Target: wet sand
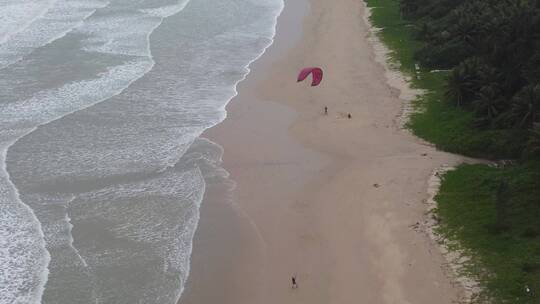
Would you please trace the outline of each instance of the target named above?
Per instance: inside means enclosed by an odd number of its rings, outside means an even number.
[[[253,64],[251,74],[238,87],[239,94],[228,106],[228,118],[204,135],[224,147],[223,166],[230,174],[229,180],[209,182],[201,212],[201,219],[194,246],[191,275],[180,303],[229,303],[388,303],[449,304],[463,296],[463,289],[455,286],[445,271],[445,261],[435,244],[426,235],[416,232],[411,226],[425,218],[428,180],[433,170],[444,164],[454,165],[461,161],[459,157],[437,151],[402,129],[399,120],[405,101],[399,98],[400,92],[390,86],[383,66],[377,62],[368,25],[364,21],[364,4],[357,0],[289,0],[279,21],[275,42],[259,60]],[[308,83],[295,83],[296,73],[305,66],[321,66],[326,72],[321,87],[311,88]],[[298,276],[299,289],[290,289],[291,275]],[[329,108],[328,116],[323,113],[324,105]]]

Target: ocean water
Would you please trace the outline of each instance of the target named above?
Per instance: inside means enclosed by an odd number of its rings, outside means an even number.
[[[199,137],[203,131],[221,122],[226,116],[225,106],[236,93],[236,86],[249,72],[248,65],[258,58],[271,43],[275,32],[276,19],[283,8],[282,0],[0,0],[0,304],[33,303],[177,303],[189,274],[192,241],[199,219],[199,207],[203,202],[206,179],[227,174],[219,166],[223,151],[218,145]]]

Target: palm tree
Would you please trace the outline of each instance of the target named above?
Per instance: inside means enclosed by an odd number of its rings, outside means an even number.
[[[477,94],[477,97],[473,103],[475,107],[475,111],[478,116],[483,119],[484,118],[492,124],[495,118],[499,115],[504,104],[504,98],[499,84],[495,82],[484,86],[483,85]]]
[[[540,156],[540,123],[535,123],[533,127],[530,132],[529,138],[527,143],[526,150],[527,154],[531,155],[532,156]]]
[[[468,2],[452,11],[453,17],[453,23],[450,24],[451,30],[456,38],[471,46],[479,45],[482,35],[488,29],[487,25],[492,18],[491,14],[492,10],[491,6],[481,1],[471,1],[473,2]]]
[[[401,0],[400,3],[400,13],[404,16],[409,16],[413,14],[418,9],[419,5],[417,0]]]
[[[470,81],[464,72],[463,68],[459,67],[454,68],[449,76],[447,80],[445,91],[445,95],[448,100],[452,100],[459,107],[463,104],[465,97],[469,94],[468,88],[471,86]]]
[[[453,32],[458,39],[472,46],[475,45],[479,30],[477,25],[472,16],[465,13],[459,14],[458,20]]]
[[[525,87],[517,94],[516,94],[512,100],[512,105],[511,116],[517,127],[522,128],[531,128],[535,122],[540,122],[540,85],[530,85]]]
[[[484,64],[477,58],[469,58],[453,69],[447,80],[445,94],[446,98],[454,102],[459,107],[471,101],[474,97],[478,87],[481,82],[481,78],[480,76],[481,72],[484,68]]]
[[[536,51],[535,53],[528,61],[523,67],[524,71],[524,76],[530,84],[531,83],[540,83],[540,52]]]

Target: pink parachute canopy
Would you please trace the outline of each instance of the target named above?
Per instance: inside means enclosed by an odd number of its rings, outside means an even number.
[[[301,70],[301,72],[299,73],[297,81],[300,82],[304,80],[311,74],[312,74],[312,78],[313,77],[311,86],[318,86],[321,82],[323,78],[323,72],[321,68],[315,67],[309,67]]]

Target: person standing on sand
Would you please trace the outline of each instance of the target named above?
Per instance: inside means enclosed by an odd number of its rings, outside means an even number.
[[[324,110],[325,115],[329,114],[328,113],[328,107],[326,106],[325,105]]]
[[[298,286],[296,280],[296,276],[293,275],[292,278],[292,289],[294,289],[298,288]]]

